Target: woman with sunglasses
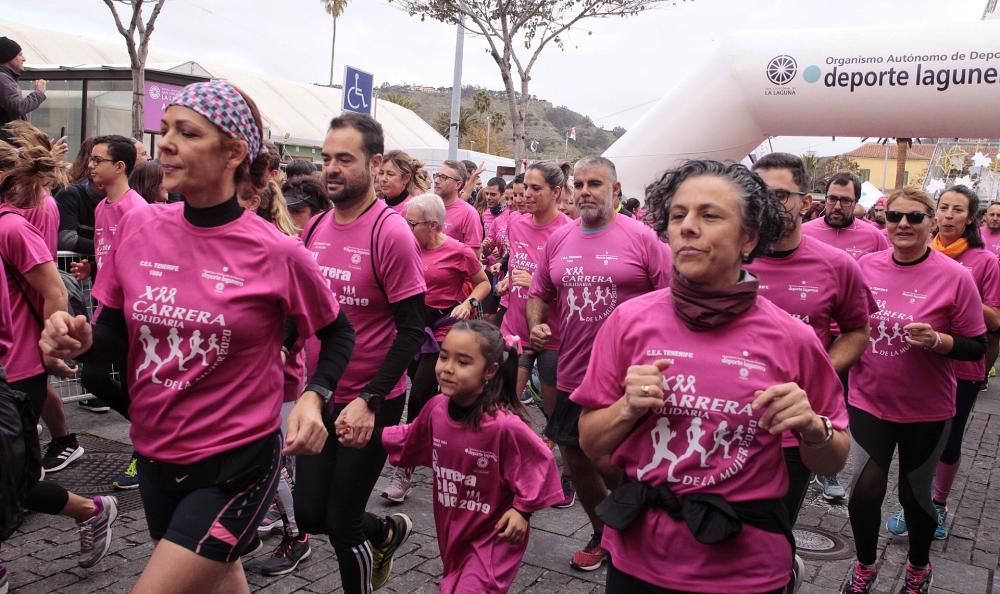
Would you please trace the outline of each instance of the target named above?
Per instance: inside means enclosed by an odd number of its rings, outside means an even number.
[[[1000,263],[994,255],[985,250],[975,218],[979,205],[978,195],[965,186],[952,186],[939,197],[936,216],[939,231],[930,246],[959,263],[972,273],[982,305],[982,312],[986,326],[992,333],[1000,327]],[[947,538],[947,500],[961,463],[961,449],[964,430],[985,376],[985,359],[981,358],[975,361],[957,361],[954,366],[957,383],[955,395],[956,413],[952,421],[947,440],[936,467],[933,504],[937,514],[937,526],[934,533],[934,540]],[[901,508],[887,520],[887,530],[898,535],[906,534],[908,529],[904,510]]]
[[[909,187],[894,191],[887,200],[887,227],[892,249],[862,257],[859,263],[880,308],[870,316],[870,345],[850,374],[848,403],[852,434],[862,451],[848,506],[857,555],[842,593],[870,593],[877,575],[877,550],[882,504],[886,493],[889,469],[895,450],[899,450],[898,494],[909,529],[909,548],[904,593],[926,592],[931,582],[930,545],[939,520],[931,498],[931,484],[937,462],[948,438],[951,421],[956,415],[956,379],[953,360],[976,361],[984,356],[986,344],[982,301],[971,274],[962,265],[928,245],[935,208],[932,198],[918,188]]]

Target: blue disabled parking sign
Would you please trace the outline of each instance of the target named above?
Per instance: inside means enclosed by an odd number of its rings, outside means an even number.
[[[368,115],[372,114],[374,75],[346,65],[344,78],[342,108],[345,110]]]

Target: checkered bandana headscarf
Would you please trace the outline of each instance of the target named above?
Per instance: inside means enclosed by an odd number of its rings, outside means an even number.
[[[247,102],[235,88],[226,82],[213,80],[213,81],[187,85],[170,105],[179,105],[193,110],[210,121],[231,137],[245,140],[249,148],[249,155],[251,160],[268,151],[262,142],[262,136]]]

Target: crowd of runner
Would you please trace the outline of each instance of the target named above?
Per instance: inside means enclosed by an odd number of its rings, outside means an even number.
[[[59,486],[57,473],[84,455],[48,378],[81,372],[91,412],[115,411],[129,420],[134,454],[114,487],[139,489],[154,549],[134,592],[249,592],[242,560],[275,531],[282,540],[256,569],[271,577],[291,573],[312,553],[311,535],[329,536],[345,593],[372,592],[389,581],[395,554],[414,529],[406,513],[374,514],[367,504],[388,459],[393,470],[382,496],[392,505],[412,497],[415,468],[430,468],[444,592],[505,592],[512,585],[526,550],[534,511],[582,505],[592,528],[588,544],[565,555],[577,572],[608,566],[607,592],[793,592],[802,576],[792,529],[814,478],[829,501],[846,500],[857,556],[841,591],[861,594],[875,587],[879,528],[910,538],[903,593],[926,593],[932,581],[931,541],[948,537],[948,494],[960,470],[964,427],[996,359],[1000,309],[1000,203],[984,205],[972,189],[956,185],[933,197],[916,187],[899,188],[864,211],[859,178],[844,171],[830,177],[819,200],[808,193],[804,163],[794,155],[773,152],[747,166],[690,160],[649,181],[644,203],[623,197],[614,162],[596,156],[569,163],[534,161],[518,176],[484,178],[482,165],[448,160],[431,169],[401,150],[386,151],[382,127],[370,117],[347,113],[330,121],[319,172],[306,162],[285,163],[263,136],[262,117],[251,97],[224,81],[188,85],[165,110],[154,162],[135,139],[105,135],[84,142],[72,167],[64,166],[65,147],[22,120],[0,127],[0,394],[23,407],[17,425],[24,454],[4,470],[5,506],[70,517],[80,526],[80,566],[93,567],[109,551],[118,506],[114,496],[81,497]],[[882,517],[891,462],[898,451],[898,512]],[[98,307],[90,318],[78,307],[80,286],[91,282]],[[839,481],[853,440],[858,463],[848,488]],[[537,432],[526,409],[537,402],[546,422]],[[57,249],[85,255],[60,271]],[[0,565],[0,593],[18,580]],[[39,422],[52,436],[44,455],[39,445]],[[3,538],[17,526],[4,509]]]

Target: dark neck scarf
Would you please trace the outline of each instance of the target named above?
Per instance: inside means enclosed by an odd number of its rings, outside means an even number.
[[[722,289],[708,289],[692,283],[686,279],[674,267],[671,282],[671,294],[673,309],[689,329],[699,331],[716,328],[729,323],[744,314],[755,304],[759,283],[758,279],[747,271],[742,271],[741,278],[735,285]]]
[[[492,207],[489,209],[491,213],[495,216],[499,216],[505,207],[502,204],[495,207]]]
[[[186,220],[194,226],[203,228],[220,226],[236,220],[243,214],[244,210],[239,204],[236,197],[234,196],[227,201],[215,206],[202,208],[197,208],[191,207],[185,200],[184,207],[184,216]]]
[[[406,198],[410,195],[407,189],[404,189],[402,193],[396,197],[390,198],[386,198],[385,201],[388,206],[396,206],[403,202]]]

